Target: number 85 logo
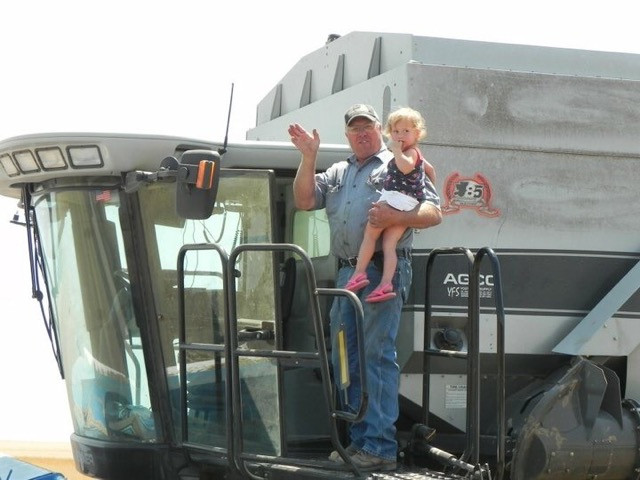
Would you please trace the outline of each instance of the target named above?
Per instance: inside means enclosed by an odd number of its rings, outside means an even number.
[[[500,210],[495,208],[491,207],[491,198],[492,194],[491,187],[487,179],[482,174],[477,173],[472,177],[463,177],[457,172],[453,172],[445,181],[444,191],[445,203],[442,209],[444,215],[458,213],[462,208],[475,209],[478,214],[488,217],[495,217],[500,215]]]

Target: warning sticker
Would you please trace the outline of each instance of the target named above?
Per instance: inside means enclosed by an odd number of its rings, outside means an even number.
[[[466,408],[467,400],[467,386],[463,384],[447,384],[445,390],[445,408],[450,409],[462,409]]]

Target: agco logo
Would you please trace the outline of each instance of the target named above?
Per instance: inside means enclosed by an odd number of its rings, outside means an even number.
[[[445,275],[445,277],[442,284],[446,287],[447,296],[450,298],[468,298],[469,294],[469,275],[465,273],[454,274],[450,272]],[[479,275],[479,298],[492,298],[492,292],[494,284],[494,276],[490,274],[488,275]]]
[[[459,274],[447,273],[443,282],[444,285],[451,284],[456,285],[460,285],[469,286],[469,275],[464,273]],[[493,275],[479,275],[479,286],[494,286]]]
[[[495,217],[500,215],[500,210],[492,207],[491,204],[492,191],[488,180],[482,174],[477,173],[472,177],[462,177],[458,172],[454,172],[446,179],[444,189],[444,204],[441,211],[445,215],[457,213],[464,208],[469,209],[473,209],[480,215],[487,217]]]

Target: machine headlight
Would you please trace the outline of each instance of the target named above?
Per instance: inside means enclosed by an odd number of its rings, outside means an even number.
[[[76,168],[83,168],[104,166],[100,150],[97,146],[71,146],[66,148],[72,166]]]
[[[8,154],[4,154],[0,156],[0,162],[6,174],[10,177],[19,175],[19,171],[12,159]]]
[[[13,153],[13,157],[17,164],[19,168],[23,173],[27,173],[40,171],[40,167],[39,167],[33,154],[30,150],[21,150]]]
[[[60,148],[56,147],[36,149],[36,154],[44,170],[52,170],[63,169],[67,167],[64,157]]]

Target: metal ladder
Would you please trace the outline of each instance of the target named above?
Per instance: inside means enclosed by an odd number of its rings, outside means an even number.
[[[434,448],[432,453],[447,462],[452,466],[464,469],[469,473],[478,473],[481,477],[480,456],[480,351],[479,345],[480,331],[480,266],[485,256],[490,259],[494,276],[494,287],[497,323],[497,374],[498,428],[496,458],[496,478],[500,480],[504,476],[506,431],[505,382],[505,357],[504,336],[505,318],[502,291],[502,286],[499,261],[496,254],[488,247],[481,248],[474,256],[467,247],[436,248],[430,252],[426,265],[425,306],[423,350],[423,384],[422,389],[423,425],[428,426],[429,414],[429,385],[430,357],[435,356],[462,359],[466,360],[467,366],[466,447],[462,456],[458,459]],[[469,277],[468,318],[466,330],[468,341],[468,352],[464,352],[431,348],[431,325],[432,309],[430,299],[432,269],[436,258],[445,255],[461,255],[466,258]]]
[[[267,464],[289,465],[304,469],[343,469],[337,463],[326,460],[296,459],[279,456],[247,453],[243,445],[243,426],[239,412],[242,412],[240,372],[239,365],[241,357],[268,358],[283,360],[315,361],[319,364],[323,394],[329,413],[331,442],[346,460],[346,464],[356,476],[361,476],[358,468],[353,465],[339,439],[337,421],[357,422],[362,419],[367,410],[368,398],[364,352],[360,347],[358,351],[362,395],[359,407],[355,413],[341,410],[336,407],[329,367],[329,362],[320,312],[319,295],[345,296],[353,302],[356,313],[356,334],[358,345],[363,345],[363,333],[362,329],[363,311],[361,303],[355,294],[343,289],[317,287],[313,265],[307,253],[297,245],[291,244],[256,243],[239,245],[227,256],[226,252],[216,244],[195,244],[182,246],[178,255],[179,295],[179,333],[180,389],[182,424],[182,441],[184,448],[216,454],[227,458],[229,467],[233,473],[252,479],[263,479],[260,466]],[[316,351],[292,351],[277,349],[239,349],[235,278],[236,274],[234,266],[239,255],[250,251],[292,252],[301,259],[306,277],[310,303],[310,315],[315,336]],[[184,297],[184,259],[187,252],[192,250],[216,250],[222,262],[223,286],[225,293],[224,344],[187,343]],[[225,382],[228,387],[225,392],[226,449],[205,446],[189,442],[187,415],[186,353],[189,349],[213,352],[216,359],[223,357],[225,365]],[[283,416],[279,415],[280,427],[283,432]]]

